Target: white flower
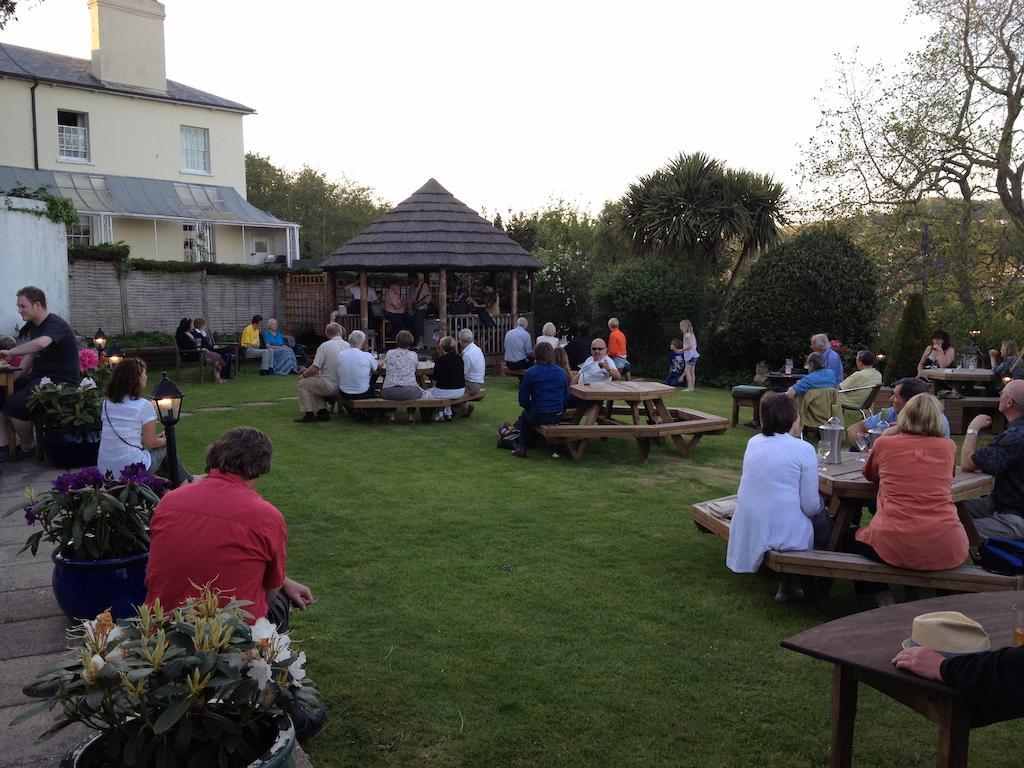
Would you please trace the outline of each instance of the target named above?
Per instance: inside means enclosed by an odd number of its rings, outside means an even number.
[[[95,389],[97,385],[93,379],[89,377],[85,377],[80,381],[79,388],[85,390]]]
[[[46,376],[42,377],[39,383],[39,386],[43,386],[53,384],[53,380]]]
[[[274,662],[281,662],[290,656],[290,637],[286,634],[276,636],[276,643],[273,647],[277,648],[277,652],[274,658]]]
[[[306,661],[306,656],[303,650],[288,667],[288,672],[293,682],[298,685],[302,683],[300,682],[306,677],[306,673],[303,667]]]
[[[251,635],[254,642],[258,644],[263,644],[265,640],[268,644],[277,633],[277,627],[265,617],[260,617],[253,625],[251,631]]]
[[[95,671],[97,672],[101,670],[106,664],[105,660],[98,654],[94,654],[91,659],[91,662]]]
[[[272,676],[272,669],[269,663],[261,659],[250,662],[246,672],[247,676],[255,680],[261,692],[266,688]]]

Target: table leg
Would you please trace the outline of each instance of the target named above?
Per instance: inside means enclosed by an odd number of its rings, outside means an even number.
[[[602,401],[593,401],[588,403],[585,413],[581,413],[581,424],[588,426],[595,424],[599,418]],[[587,450],[588,439],[585,438],[578,441],[574,450],[571,451],[574,459],[581,459]]]
[[[861,500],[849,500],[833,495],[828,508],[828,513],[833,519],[833,527],[828,546],[828,551],[837,551],[843,531],[848,527],[852,518],[861,504]]]
[[[679,454],[684,457],[688,456],[695,446],[701,435],[699,433],[694,435],[689,446],[687,446],[682,436],[677,434],[670,435],[671,438]],[[661,420],[662,423],[669,423],[674,421],[673,417],[662,399],[653,400],[654,407]]]
[[[982,543],[982,539],[965,504],[961,502],[956,502],[956,509],[960,520],[967,534],[969,540],[969,544],[973,555]]]
[[[947,701],[938,714],[939,740],[936,768],[967,768],[968,762],[970,724],[968,707],[962,702]]]
[[[854,727],[857,704],[857,681],[844,666],[836,664],[833,668],[832,712],[832,740],[830,760],[830,768],[851,768],[852,764]]]
[[[635,401],[630,401],[629,405],[631,412],[632,420],[634,425],[639,425],[640,422],[639,407],[638,403]]]

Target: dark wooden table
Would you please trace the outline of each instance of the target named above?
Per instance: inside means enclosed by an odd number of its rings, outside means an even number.
[[[861,453],[844,452],[842,464],[828,465],[823,469],[819,469],[819,493],[831,497],[828,510],[835,523],[827,549],[837,551],[841,534],[849,525],[852,518],[861,508],[865,501],[873,500],[877,493],[877,484],[866,479],[863,475],[864,463],[860,462]],[[991,492],[994,485],[994,479],[987,474],[962,471],[957,465],[952,481],[952,497],[969,538],[971,547],[980,546],[981,540],[970,515],[961,502],[983,496]]]
[[[5,389],[8,401],[13,396],[15,379],[21,368],[8,365],[0,365],[0,387]],[[16,434],[12,424],[7,419],[7,429],[9,441],[9,456],[11,461],[15,460],[17,455],[16,440]]]
[[[972,386],[976,384],[984,384],[990,390],[998,378],[991,369],[981,368],[970,369],[964,368],[939,368],[925,370],[925,376],[931,381],[933,394],[938,394],[939,387],[938,382],[947,382],[957,391],[962,393],[965,386]]]
[[[898,670],[891,663],[905,639],[910,637],[914,618],[923,613],[948,610],[959,611],[981,623],[991,638],[992,648],[997,649],[1011,644],[1012,603],[1024,601],[1024,592],[986,592],[922,600],[863,612],[821,625],[784,640],[783,647],[833,664],[831,768],[850,768],[852,762],[854,726],[859,682],[863,682],[929,718],[939,726],[937,767],[942,768],[967,768],[970,726],[968,702],[946,685]],[[1008,745],[1007,749],[1018,749],[1017,745]]]
[[[768,374],[767,379],[771,388],[776,388],[787,389],[792,386],[807,374],[806,373],[794,371],[788,375],[783,371],[775,371]]]

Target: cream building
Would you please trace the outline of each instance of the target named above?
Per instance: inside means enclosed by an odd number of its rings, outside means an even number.
[[[48,187],[73,200],[81,220],[69,233],[69,243],[127,242],[135,258],[261,264],[274,258],[290,265],[299,255],[298,225],[280,220],[245,201],[243,117],[254,112],[250,107],[166,79],[164,49],[164,5],[156,0],[87,0],[91,14],[92,61],[0,43],[0,193],[19,186],[30,188]]]

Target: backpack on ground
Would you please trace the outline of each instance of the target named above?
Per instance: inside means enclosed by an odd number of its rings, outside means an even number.
[[[1024,574],[1024,541],[1002,538],[986,538],[979,549],[978,562],[985,570],[1002,575],[1019,575]]]

